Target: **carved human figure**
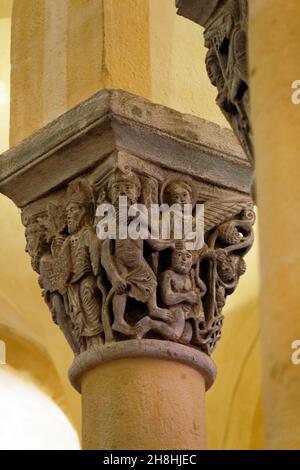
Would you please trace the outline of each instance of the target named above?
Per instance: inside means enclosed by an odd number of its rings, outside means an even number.
[[[177,205],[182,222],[182,237],[178,239],[185,242],[193,243],[193,250],[201,250],[204,242],[204,212],[198,212],[196,217],[194,210],[197,197],[193,183],[188,178],[172,178],[171,180],[166,182],[162,189],[162,201],[167,203],[171,207]],[[174,212],[171,212],[171,238],[176,238],[176,234],[174,233],[175,225],[175,216]],[[190,212],[184,210],[189,206],[193,210]]]
[[[173,250],[171,258],[171,266],[160,275],[159,283],[161,296],[163,303],[167,306],[172,314],[172,318],[167,323],[154,319],[149,315],[140,320],[136,327],[138,335],[141,338],[151,330],[160,334],[167,339],[187,344],[192,340],[193,330],[191,323],[187,321],[193,319],[197,328],[200,323],[205,322],[204,313],[201,298],[206,294],[206,287],[193,266],[194,262],[193,253],[183,248]]]
[[[101,295],[101,289],[98,288],[101,283],[100,243],[93,228],[94,206],[94,201],[91,188],[85,180],[77,180],[69,185],[67,193],[67,202],[65,207],[66,213],[67,227],[68,235],[62,247],[62,254],[65,263],[70,265],[67,286],[67,293],[70,315],[80,341],[80,349],[86,349],[89,345],[102,344],[103,342],[101,334],[103,330],[101,320],[101,309],[100,305]]]
[[[248,14],[247,0],[229,0],[219,5],[220,14],[216,15],[206,28],[205,33],[205,45],[209,48],[206,59],[207,71],[212,84],[218,88],[217,102],[234,129],[247,153],[248,157],[252,160],[253,156],[253,150],[250,124],[249,119],[250,110],[249,105],[248,66],[247,24]]]
[[[167,184],[164,188],[163,193],[164,199],[169,205],[176,204],[193,204],[193,190],[192,185],[183,179],[172,179],[171,181],[167,182]]]
[[[43,222],[46,232],[46,240],[51,249],[43,254],[40,261],[40,284],[43,289],[43,296],[52,314],[53,321],[61,328],[66,338],[74,353],[79,353],[79,338],[76,337],[74,327],[69,314],[67,294],[67,280],[69,267],[61,253],[62,246],[66,238],[65,231],[66,223],[63,205],[50,202],[47,209],[47,217]]]
[[[25,229],[26,246],[25,251],[30,255],[32,268],[39,273],[40,266],[40,259],[44,249],[46,241],[45,238],[45,229],[37,220],[29,221]]]
[[[103,266],[112,285],[112,289],[109,296],[112,300],[113,320],[112,329],[125,335],[135,335],[135,330],[125,319],[125,315],[127,303],[129,297],[147,305],[149,314],[154,317],[167,320],[170,318],[169,310],[160,308],[157,304],[157,279],[152,269],[144,257],[144,242],[150,245],[151,249],[157,252],[170,247],[174,244],[168,240],[140,239],[133,239],[128,236],[125,240],[117,237],[116,240],[105,239],[102,245],[102,252],[101,261]],[[127,197],[128,206],[136,203],[139,199],[141,192],[141,183],[139,177],[132,173],[130,170],[124,171],[117,170],[109,182],[108,189],[109,197],[118,214],[119,197],[123,196]],[[103,315],[109,315],[107,310]]]

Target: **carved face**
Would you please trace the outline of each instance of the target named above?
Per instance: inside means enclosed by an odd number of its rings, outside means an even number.
[[[53,227],[51,223],[50,217],[48,216],[43,222],[43,223],[45,230],[45,238],[47,243],[51,243],[54,237],[54,232]]]
[[[49,202],[47,209],[47,213],[42,222],[45,228],[45,234],[47,243],[51,243],[57,235],[63,234],[62,233],[66,227],[66,223],[64,206],[55,204],[56,203]],[[39,221],[40,223],[40,218]]]
[[[234,271],[234,266],[232,261],[233,261],[229,256],[220,257],[218,261],[218,273],[223,282],[229,282],[233,280],[235,272]]]
[[[211,82],[214,86],[218,87],[218,91],[221,91],[223,88],[225,83],[222,71],[219,62],[217,55],[211,50],[209,50],[206,57],[206,67],[209,78]]]
[[[26,249],[25,247],[26,252],[28,252],[30,256],[34,256],[37,255],[41,244],[44,238],[44,231],[42,227],[36,222],[35,222],[26,227],[25,233],[26,243]]]
[[[167,194],[169,204],[192,204],[192,191],[188,184],[186,183],[175,182],[171,184],[170,184],[166,192]]]
[[[67,205],[66,209],[66,213],[68,230],[69,234],[73,234],[78,232],[81,228],[83,226],[85,215],[86,217],[86,211],[85,207],[81,204],[75,202],[71,202]]]
[[[177,272],[181,274],[188,274],[192,268],[193,260],[192,254],[188,251],[186,250],[182,250],[178,251],[174,251],[172,254],[172,268]]]
[[[120,196],[124,196],[127,197],[129,206],[130,205],[134,204],[137,202],[139,195],[139,191],[136,185],[133,183],[129,181],[119,181],[112,184],[111,191],[111,198],[112,202],[114,205],[118,204],[119,198]]]
[[[51,243],[53,236],[51,231],[49,219],[44,221],[45,235],[45,239],[48,244]]]

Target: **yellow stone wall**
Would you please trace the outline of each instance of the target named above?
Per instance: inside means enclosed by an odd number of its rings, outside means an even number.
[[[11,90],[11,112],[10,143],[13,145],[85,98],[102,88],[122,88],[183,112],[194,114],[224,126],[228,125],[215,103],[216,90],[209,83],[204,65],[205,51],[201,27],[176,15],[174,0],[25,0],[15,0],[12,21]],[[259,336],[259,325],[257,305],[258,288],[257,247],[248,256],[249,269],[237,291],[227,303],[223,337],[214,356],[219,372],[217,382],[207,396],[208,445],[210,449],[262,448],[262,427]],[[34,344],[37,360],[28,362],[28,369],[38,370],[39,357],[52,361],[54,380],[47,382],[48,389],[62,405],[79,429],[80,397],[67,382],[66,374],[72,356],[62,335],[52,323],[50,315],[41,298],[36,276],[31,269],[29,258],[24,252],[24,234],[18,211],[9,200],[0,195],[0,325],[7,325],[13,316],[18,332]]]
[[[10,36],[11,22],[10,18],[5,18],[0,16],[0,44],[5,46],[0,48],[0,153],[9,147],[9,104],[10,82],[10,69],[9,65],[10,59]]]
[[[121,88],[186,113],[191,113],[226,126],[226,121],[214,103],[215,91],[210,85],[204,66],[205,53],[201,28],[186,19],[177,16],[173,0],[26,0],[15,0],[14,5],[12,29],[11,144],[15,144],[40,127],[101,88]],[[30,109],[30,113],[23,110]]]
[[[292,83],[300,78],[299,46],[300,42],[299,13],[299,1],[269,0],[252,0],[249,4],[250,71],[251,107],[253,114],[253,127],[257,166],[258,201],[261,215],[260,235],[261,247],[261,302],[263,341],[262,345],[263,359],[264,406],[266,417],[266,448],[271,449],[300,449],[300,402],[299,398],[300,380],[300,368],[291,362],[292,343],[299,338],[299,261],[300,257],[299,238],[300,226],[298,216],[300,209],[299,186],[300,167],[299,163],[300,145],[299,133],[300,117],[300,107],[292,102]]]

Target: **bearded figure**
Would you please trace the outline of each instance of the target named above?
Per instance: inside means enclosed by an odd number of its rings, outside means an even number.
[[[65,259],[69,261],[70,266],[67,287],[67,294],[70,314],[79,343],[81,350],[85,350],[91,345],[95,345],[103,343],[101,334],[103,330],[101,322],[101,312],[100,301],[103,294],[101,290],[100,261],[100,244],[93,226],[93,221],[95,210],[94,198],[92,190],[88,183],[84,180],[77,180],[69,185],[67,193],[67,201],[65,209],[68,235],[62,248],[62,254]]]

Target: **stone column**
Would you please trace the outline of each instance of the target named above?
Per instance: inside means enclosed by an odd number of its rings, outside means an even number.
[[[265,0],[228,0],[224,2],[217,0],[177,0],[178,13],[204,26],[206,43],[209,49],[207,57],[208,72],[213,83],[218,89],[218,103],[236,132],[250,159],[253,155],[252,135],[251,128],[253,132],[256,162],[257,199],[260,213],[261,290],[263,373],[266,446],[270,449],[299,449],[300,421],[299,381],[300,377],[297,367],[291,361],[293,342],[299,338],[299,320],[298,267],[299,249],[297,212],[300,205],[299,184],[299,106],[292,103],[292,93],[296,93],[292,85],[300,77],[299,54],[299,3],[293,0],[288,2]],[[249,85],[251,90],[251,127],[249,122]],[[248,41],[249,43],[249,80],[247,70]],[[244,116],[237,114],[238,109],[245,109]],[[249,42],[245,35],[249,24]]]
[[[299,309],[300,299],[298,286],[300,249],[299,244],[299,223],[297,215],[300,209],[299,187],[300,153],[299,127],[300,123],[300,108],[292,103],[292,83],[300,77],[299,49],[300,35],[299,2],[292,0],[288,2],[264,0],[254,0],[249,2],[249,36],[251,107],[256,159],[257,192],[260,215],[261,278],[262,337],[263,359],[263,378],[265,397],[265,412],[266,444],[269,449],[300,449],[300,402],[299,398],[300,378],[300,368],[291,363],[292,342],[300,337]]]
[[[43,296],[55,323],[60,327],[74,353],[74,360],[69,372],[70,381],[82,395],[83,413],[83,448],[91,449],[204,449],[205,445],[204,395],[215,379],[216,369],[210,357],[220,336],[223,319],[222,311],[227,296],[235,290],[240,276],[245,272],[244,256],[251,246],[254,218],[250,194],[252,170],[231,131],[194,117],[181,114],[123,91],[107,91],[103,90],[60,117],[3,155],[0,160],[0,191],[12,199],[21,210],[27,243],[26,248],[31,258],[32,267],[38,274]],[[99,239],[100,230],[106,227],[104,214],[96,209],[107,202],[119,212],[119,197],[123,195],[129,204],[142,203],[149,211],[154,204],[178,204],[180,208],[190,206],[193,210],[192,221],[195,228],[198,204],[204,206],[201,229],[204,244],[194,250],[172,232],[166,240],[160,233],[145,239],[121,238],[119,218],[116,237]],[[143,227],[150,231],[150,219],[143,217]],[[159,217],[158,228],[163,223]]]

